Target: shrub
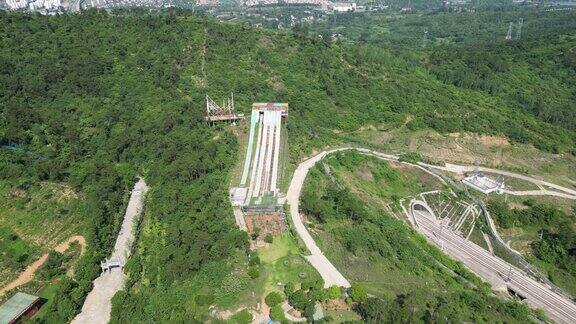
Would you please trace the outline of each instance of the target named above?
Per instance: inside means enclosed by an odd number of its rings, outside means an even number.
[[[338,299],[341,298],[342,295],[341,288],[335,285],[333,285],[327,289],[328,291],[328,298],[332,300]]]
[[[239,324],[248,324],[252,322],[253,317],[251,313],[246,309],[243,309],[243,310],[237,313],[232,317],[233,321]]]
[[[195,297],[195,303],[200,306],[203,306],[212,304],[214,301],[214,296],[212,295],[200,294]]]
[[[254,231],[251,235],[252,240],[256,240],[259,237],[261,229],[257,227],[253,229],[255,230]]]
[[[406,162],[416,164],[424,159],[422,157],[420,154],[413,152],[408,152],[410,153],[405,153],[400,155],[399,157],[399,161],[402,162]]]
[[[250,257],[249,264],[250,266],[259,265],[261,263],[259,257],[257,253],[252,253]]]
[[[250,278],[255,279],[259,277],[259,270],[255,267],[250,267],[248,273],[248,274]]]
[[[270,309],[270,318],[275,321],[279,321],[282,322],[286,320],[283,309],[282,309],[280,305],[276,305]]]
[[[367,297],[367,292],[364,287],[361,286],[357,284],[353,284],[350,289],[350,296],[354,302],[358,302],[360,303],[365,301]]]
[[[55,276],[63,274],[65,271],[62,266],[63,260],[63,255],[60,253],[54,251],[50,251],[46,262],[42,268],[40,275],[41,278],[46,280],[55,277]]]
[[[282,301],[282,296],[277,292],[271,292],[265,297],[265,301],[268,306],[273,307],[281,303]]]
[[[268,243],[272,243],[273,241],[273,236],[271,234],[267,234],[264,239],[265,242]]]

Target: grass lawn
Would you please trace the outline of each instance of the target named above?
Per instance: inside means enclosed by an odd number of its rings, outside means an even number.
[[[284,284],[288,282],[300,283],[303,280],[307,280],[320,278],[320,276],[312,266],[300,255],[300,251],[293,237],[288,232],[276,237],[275,236],[273,243],[268,247],[259,250],[259,255],[266,273],[266,281],[264,284],[265,293],[275,290],[282,290],[278,283]]]
[[[4,181],[0,181],[0,224],[8,227],[17,233],[22,239],[31,244],[36,245],[44,252],[50,251],[53,247],[74,234],[79,234],[86,223],[81,220],[83,197],[64,184],[43,182],[38,185],[18,185]]]
[[[372,253],[367,251],[360,251],[355,254],[350,252],[339,242],[330,231],[326,229],[325,231],[320,231],[314,238],[329,259],[343,274],[348,279],[353,283],[358,283],[365,287],[369,293],[385,298],[391,298],[400,293],[407,293],[425,287],[429,290],[438,291],[443,290],[440,277],[435,278],[436,274],[442,276],[446,274],[438,273],[434,273],[428,269],[424,269],[420,266],[415,265],[411,267],[397,260],[384,258],[376,253]]]
[[[561,288],[574,296],[576,295],[576,281],[574,280],[574,276],[565,270],[561,269],[554,265],[549,263],[544,262],[534,257],[527,257],[528,261],[544,272],[552,282]]]
[[[258,253],[261,263],[259,267],[260,271],[260,276],[255,279],[249,279],[246,274],[247,270],[246,260],[245,256],[238,254],[235,259],[233,266],[236,280],[244,281],[247,280],[247,284],[243,285],[244,289],[240,293],[228,296],[225,292],[224,302],[219,305],[230,310],[234,310],[244,307],[255,307],[271,291],[283,292],[283,285],[290,281],[297,284],[304,280],[319,279],[320,275],[316,271],[300,254],[300,251],[293,237],[289,233],[285,233],[274,238],[274,242],[267,247],[258,249]]]
[[[359,315],[353,311],[349,310],[328,310],[324,312],[326,316],[330,316],[336,323],[339,323],[353,321],[360,321],[361,319]]]
[[[374,157],[362,155],[353,151],[343,153],[337,153],[325,159],[331,173],[342,181],[345,186],[367,203],[375,205],[384,210],[395,213],[400,212],[399,199],[409,196],[418,194],[425,191],[440,190],[444,188],[443,184],[434,177],[419,169],[404,164],[382,160]]]
[[[259,255],[262,262],[267,263],[272,263],[277,260],[285,256],[292,255],[299,255],[299,250],[293,238],[287,233],[274,237],[273,243],[269,245],[269,247],[258,250]]]
[[[385,298],[392,298],[397,295],[424,290],[432,294],[444,294],[448,291],[459,291],[463,288],[446,268],[454,268],[454,261],[440,254],[436,248],[430,245],[410,228],[391,215],[391,210],[383,207],[396,205],[400,198],[426,191],[444,188],[436,178],[428,178],[424,172],[415,168],[363,156],[350,152],[325,160],[329,167],[329,174],[323,166],[317,166],[305,185],[305,191],[311,189],[319,200],[327,199],[327,188],[334,187],[334,182],[342,184],[359,199],[360,203],[367,212],[360,216],[360,220],[354,221],[341,214],[327,219],[322,224],[313,217],[308,218],[312,223],[310,227],[316,241],[329,259],[351,282],[363,285],[369,293]],[[336,206],[331,202],[329,206]]]
[[[576,179],[573,171],[576,166],[576,157],[566,154],[561,155],[540,151],[530,144],[510,143],[506,138],[493,136],[482,136],[477,134],[465,133],[441,134],[431,130],[413,131],[405,127],[390,129],[380,127],[361,129],[343,138],[362,143],[369,143],[377,149],[387,153],[399,154],[409,152],[416,152],[431,160],[442,164],[445,162],[472,165],[476,159],[480,160],[481,165],[535,176],[558,184],[573,188]]]
[[[54,300],[58,291],[59,286],[61,277],[57,277],[41,289],[36,295],[43,298],[47,300],[40,310],[32,317],[36,320],[40,320],[44,317],[46,312],[45,310],[49,308],[50,305]]]

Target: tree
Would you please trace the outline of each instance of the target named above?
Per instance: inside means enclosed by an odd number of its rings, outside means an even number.
[[[272,243],[273,241],[273,236],[271,234],[267,234],[264,239],[265,242],[268,243]]]
[[[288,300],[290,305],[299,310],[304,310],[309,301],[309,299],[307,295],[302,289],[296,291],[288,296]]]
[[[259,277],[259,271],[257,267],[250,267],[248,273],[249,277],[253,279],[255,279]]]
[[[340,287],[335,285],[333,285],[327,289],[328,291],[328,298],[332,300],[338,299],[342,297],[342,291]]]
[[[282,322],[286,320],[283,309],[282,308],[280,305],[276,305],[270,309],[270,317],[272,320]]]
[[[350,292],[350,296],[354,302],[356,302],[361,303],[365,301],[367,297],[367,293],[366,289],[362,286],[358,284],[352,284],[352,285],[349,291]]]
[[[282,301],[282,296],[277,292],[271,292],[265,297],[265,301],[268,306],[273,307],[281,303]]]
[[[237,323],[240,324],[248,324],[252,322],[253,316],[247,309],[243,309],[243,310],[233,315],[232,319]]]
[[[363,302],[356,305],[355,309],[357,313],[361,316],[364,321],[368,323],[381,323],[386,322],[386,315],[387,303],[383,300],[378,298],[370,297]]]
[[[286,296],[290,296],[295,290],[295,286],[293,282],[287,282],[284,287],[284,292]]]
[[[305,317],[309,320],[312,320],[313,316],[315,313],[315,303],[311,302],[308,302],[305,307],[303,312]]]

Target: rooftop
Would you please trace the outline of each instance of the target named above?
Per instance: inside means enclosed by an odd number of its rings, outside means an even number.
[[[503,188],[503,183],[486,176],[478,174],[476,174],[463,179],[462,182],[486,194],[496,191]]]
[[[20,292],[18,292],[4,303],[0,307],[0,323],[9,323],[20,316],[30,308],[39,298],[39,297]]]
[[[269,102],[267,103],[253,103],[252,108],[253,110],[264,111],[287,111],[288,107],[288,103],[277,103]]]

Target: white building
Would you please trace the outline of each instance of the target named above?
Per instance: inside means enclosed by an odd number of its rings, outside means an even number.
[[[495,180],[480,173],[475,173],[471,176],[467,177],[462,180],[462,182],[472,188],[481,192],[485,194],[489,194],[495,192],[502,194],[504,191],[504,180]]]
[[[352,2],[334,2],[329,7],[335,12],[351,12],[356,10],[356,3]]]
[[[10,10],[14,10],[27,8],[28,6],[28,1],[26,0],[7,0],[6,3],[8,6]]]
[[[247,188],[239,187],[237,188],[231,188],[229,194],[230,199],[232,206],[239,206],[243,205],[244,201],[246,200],[247,192]]]

